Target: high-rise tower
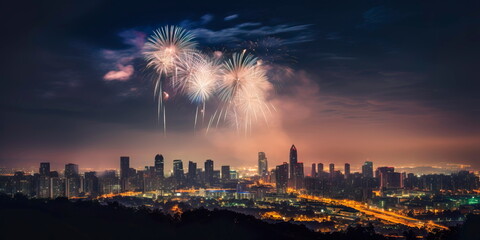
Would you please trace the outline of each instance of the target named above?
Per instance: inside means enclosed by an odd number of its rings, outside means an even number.
[[[205,182],[210,185],[212,185],[214,181],[214,164],[213,160],[209,159],[205,161]]]
[[[373,175],[373,162],[367,161],[366,161],[362,167],[362,174],[364,178],[371,178],[375,177]]]
[[[297,150],[295,146],[296,145],[292,145],[290,149],[290,165],[289,163],[290,169],[290,173],[289,178],[291,179],[295,179],[295,171],[298,159],[297,158]]]
[[[268,171],[268,164],[266,156],[267,155],[263,152],[259,152],[258,155],[258,175],[262,177],[263,176],[267,175]]]
[[[350,179],[350,165],[349,163],[345,163],[344,174],[346,179]]]
[[[121,156],[120,159],[120,183],[121,191],[123,192],[127,191],[128,187],[128,181],[130,168],[129,164],[129,160],[130,160],[128,156]]]
[[[314,163],[312,163],[311,173],[311,177],[316,177],[317,175],[316,168],[316,164]]]
[[[173,177],[178,181],[182,181],[182,180],[184,177],[184,173],[183,164],[182,160],[178,159],[177,160],[173,160]]]
[[[164,178],[164,159],[163,155],[157,154],[155,157],[154,167],[155,171],[157,177],[162,178]]]
[[[50,172],[50,163],[48,162],[44,162],[40,163],[40,165],[39,172],[41,176],[49,176]]]

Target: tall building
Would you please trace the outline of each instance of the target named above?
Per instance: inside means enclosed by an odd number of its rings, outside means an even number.
[[[295,146],[296,145],[292,145],[290,149],[290,159],[289,157],[290,165],[290,173],[289,178],[291,179],[295,179],[295,168],[298,160],[297,157],[297,150]]]
[[[157,177],[161,178],[162,180],[164,177],[164,159],[163,155],[157,154],[155,157],[154,166],[155,172]]]
[[[39,172],[41,176],[49,176],[50,172],[50,163],[48,162],[44,162],[40,163],[40,165]]]
[[[205,183],[212,185],[214,182],[214,163],[211,159],[207,159],[209,160],[206,160],[204,165],[205,167]]]
[[[267,155],[263,152],[259,152],[258,155],[258,175],[264,177],[262,176],[266,176],[268,173],[268,164],[266,156]]]
[[[324,170],[324,165],[322,163],[318,163],[317,168],[318,175],[320,176],[320,175]]]
[[[317,176],[316,169],[316,164],[314,163],[312,164],[311,173],[311,177],[316,177]]]
[[[197,164],[195,162],[189,161],[188,168],[187,179],[189,180],[190,184],[194,184],[196,180],[197,173]]]
[[[128,156],[121,156],[120,159],[120,187],[122,192],[124,192],[128,190],[129,186],[129,174],[130,170],[129,161],[130,160]]]
[[[79,175],[78,165],[76,164],[70,163],[65,165],[65,178],[75,177]]]
[[[78,169],[78,165],[70,163],[65,165],[65,195],[67,198],[74,197],[78,196],[80,192],[80,177]]]
[[[51,185],[50,192],[50,198],[55,198],[65,196],[65,183],[63,179],[61,179],[57,171],[51,171],[50,174],[50,187]]]
[[[87,194],[91,196],[97,196],[99,193],[99,182],[96,172],[92,171],[90,172],[85,172],[84,189],[86,194]]]
[[[329,166],[329,171],[330,177],[333,177],[335,172],[335,168],[333,163],[330,163]]]
[[[345,178],[348,179],[350,178],[350,165],[349,163],[345,163],[344,174],[345,174]]]
[[[275,174],[276,178],[276,183],[277,193],[286,193],[288,184],[289,174],[289,168],[288,163],[285,162],[281,165],[276,166]]]
[[[39,198],[50,198],[51,196],[51,192],[50,171],[50,163],[46,162],[42,162],[44,163],[40,163],[39,173],[38,180],[38,185],[37,194]]]
[[[373,175],[373,162],[367,161],[363,164],[362,169],[362,174],[364,178],[371,178],[375,177]]]
[[[178,181],[182,181],[183,177],[184,178],[183,161],[178,159],[173,161],[173,177]]]
[[[120,191],[119,180],[116,174],[115,170],[106,170],[99,179],[100,184],[100,192],[103,194],[117,193]]]
[[[402,187],[402,174],[394,171],[394,167],[379,167],[376,171],[376,176],[380,181],[380,189],[385,189],[398,188]]]
[[[303,162],[297,162],[295,167],[294,170],[295,170],[294,173],[295,178],[294,181],[294,185],[295,189],[302,189],[304,186],[304,167]]]
[[[227,166],[221,166],[221,176],[222,180],[229,180],[231,179],[230,172],[230,166],[226,165]]]

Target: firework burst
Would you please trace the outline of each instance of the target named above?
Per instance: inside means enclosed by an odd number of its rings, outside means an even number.
[[[261,61],[244,50],[240,53],[235,53],[221,64],[223,53],[216,51],[211,57],[195,49],[194,35],[182,28],[171,26],[166,26],[155,31],[148,39],[143,51],[144,56],[148,63],[147,67],[154,69],[157,76],[154,81],[154,91],[158,106],[159,121],[162,116],[164,132],[166,134],[165,102],[169,98],[165,88],[171,90],[172,96],[179,95],[185,96],[196,106],[194,126],[194,132],[197,125],[197,118],[201,115],[203,124],[206,101],[217,95],[220,103],[217,109],[211,116],[206,129],[207,134],[212,123],[218,125],[221,121],[230,122],[235,126],[238,132],[244,130],[246,135],[251,130],[253,123],[262,117],[268,125],[267,115],[272,112],[267,101],[268,94],[273,85],[268,81],[267,73],[268,68],[263,66]]]
[[[177,69],[176,65],[178,57],[189,53],[193,53],[196,46],[194,41],[194,37],[191,33],[180,27],[172,26],[166,26],[159,29],[155,30],[153,35],[149,37],[148,41],[145,45],[143,53],[148,63],[147,66],[155,69],[158,75],[154,82],[154,95],[156,96],[158,103],[158,117],[163,116],[163,124],[164,134],[166,134],[166,123],[164,99],[164,90],[167,84],[175,85],[177,75],[176,73]],[[172,80],[169,82],[166,80]]]
[[[267,115],[271,110],[266,102],[268,90],[271,88],[271,84],[269,83],[264,70],[260,65],[258,59],[252,55],[243,53],[234,53],[231,58],[224,62],[222,72],[221,81],[220,79],[218,94],[223,103],[219,110],[217,110],[218,114],[214,114],[213,119],[210,123],[214,122],[217,117],[217,125],[221,118],[229,121],[234,124],[239,132],[242,128],[246,134],[251,129],[252,123],[262,117],[268,124]]]

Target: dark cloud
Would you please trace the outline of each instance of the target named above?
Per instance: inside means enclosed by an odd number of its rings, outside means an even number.
[[[168,24],[179,24],[193,31],[202,45],[212,48],[249,48],[269,62],[282,63],[288,62],[288,68],[274,68],[272,79],[290,79],[277,91],[280,97],[289,99],[299,93],[292,90],[301,78],[307,78],[319,90],[306,101],[315,101],[311,104],[313,115],[312,126],[322,123],[324,118],[339,118],[363,124],[384,124],[391,128],[405,128],[394,119],[400,118],[409,123],[405,132],[422,133],[415,138],[430,140],[430,136],[478,137],[480,116],[480,85],[477,68],[480,51],[480,24],[478,3],[468,1],[461,4],[406,2],[371,3],[362,1],[336,2],[260,2],[256,1],[236,2],[142,2],[128,3],[121,1],[67,2],[33,2],[29,4],[9,3],[2,10],[0,22],[3,33],[0,44],[3,58],[0,67],[2,86],[0,156],[4,160],[7,150],[26,145],[50,148],[80,146],[88,141],[104,144],[92,135],[101,135],[106,142],[110,131],[158,131],[150,77],[140,53],[146,37],[153,29]],[[181,134],[191,131],[191,115],[195,109],[184,98],[174,98],[168,119],[170,131]],[[446,154],[455,159],[475,160],[476,151],[455,149]],[[285,130],[286,134],[294,139],[296,132]],[[436,152],[435,147],[427,144],[426,150]],[[306,72],[308,77],[299,76]]]

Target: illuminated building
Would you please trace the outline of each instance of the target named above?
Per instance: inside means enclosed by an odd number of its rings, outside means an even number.
[[[213,173],[213,184],[215,184],[219,183],[220,177],[221,179],[221,171],[219,170],[214,170]]]
[[[40,198],[50,198],[51,187],[50,176],[50,163],[46,162],[45,162],[40,163],[40,164],[38,180],[38,185],[37,196]]]
[[[85,192],[86,193],[92,196],[97,196],[99,193],[99,182],[96,172],[92,171],[90,172],[85,172],[84,188]]]
[[[318,172],[317,176],[320,177],[324,170],[324,165],[322,163],[318,163],[317,166],[317,174]]]
[[[26,196],[31,196],[32,194],[32,181],[31,176],[27,176],[23,173],[25,172],[15,172],[13,178],[13,189],[12,194],[20,193]]]
[[[59,177],[59,175],[57,171],[51,171],[50,174],[50,187],[51,185],[50,192],[50,198],[54,198],[61,197],[65,196],[65,181]]]
[[[329,166],[329,170],[330,178],[333,178],[335,173],[335,167],[333,163],[330,163]]]
[[[211,159],[207,159],[209,160],[206,160],[204,165],[205,167],[205,183],[209,185],[213,185],[214,181],[214,163]]]
[[[40,165],[39,172],[41,176],[49,176],[50,172],[50,163],[48,162],[44,162],[40,163]]]
[[[371,178],[375,177],[373,175],[373,162],[367,161],[362,165],[362,173],[364,178]]]
[[[189,182],[189,184],[194,185],[197,179],[197,164],[195,162],[189,161],[188,166],[187,178]]]
[[[130,158],[127,156],[121,156],[120,159],[120,181],[121,191],[124,192],[128,190],[129,186],[129,175],[130,169],[129,162]]]
[[[258,175],[262,177],[267,175],[268,171],[268,164],[266,156],[264,152],[259,152],[258,155]]]
[[[402,178],[401,173],[398,173],[394,171],[394,167],[379,167],[376,171],[376,178],[380,180],[380,189],[384,189],[399,188],[402,186]]]
[[[155,156],[154,167],[157,178],[158,176],[161,179],[165,178],[164,177],[164,159],[163,155],[158,154]]]
[[[233,179],[239,179],[238,172],[234,170],[230,170],[230,178]]]
[[[295,169],[297,162],[297,150],[295,146],[296,145],[292,145],[290,149],[290,156],[289,160],[290,166],[290,173],[289,178],[293,180],[294,178],[295,180]]]
[[[294,181],[294,186],[296,189],[300,189],[304,187],[304,167],[303,162],[298,162],[295,164],[294,173],[295,178]]]
[[[316,171],[316,164],[314,163],[312,164],[311,173],[311,177],[316,177],[317,176]]]
[[[281,165],[276,166],[275,174],[276,178],[276,183],[277,193],[286,193],[287,188],[288,184],[289,168],[288,163],[285,162]]]
[[[70,163],[65,165],[65,196],[69,198],[72,197],[76,197],[79,195],[80,191],[80,177],[78,169],[78,165]]]
[[[178,159],[173,161],[173,177],[178,181],[176,182],[180,182],[182,181],[184,177],[184,173],[183,164],[182,160],[181,160]]]
[[[350,179],[350,165],[349,163],[345,163],[344,174],[346,179]]]
[[[120,189],[119,180],[114,170],[106,170],[99,179],[100,184],[100,188],[101,194],[119,193]]]
[[[222,180],[226,181],[231,179],[230,172],[230,166],[226,165],[227,166],[221,166],[221,176]]]

